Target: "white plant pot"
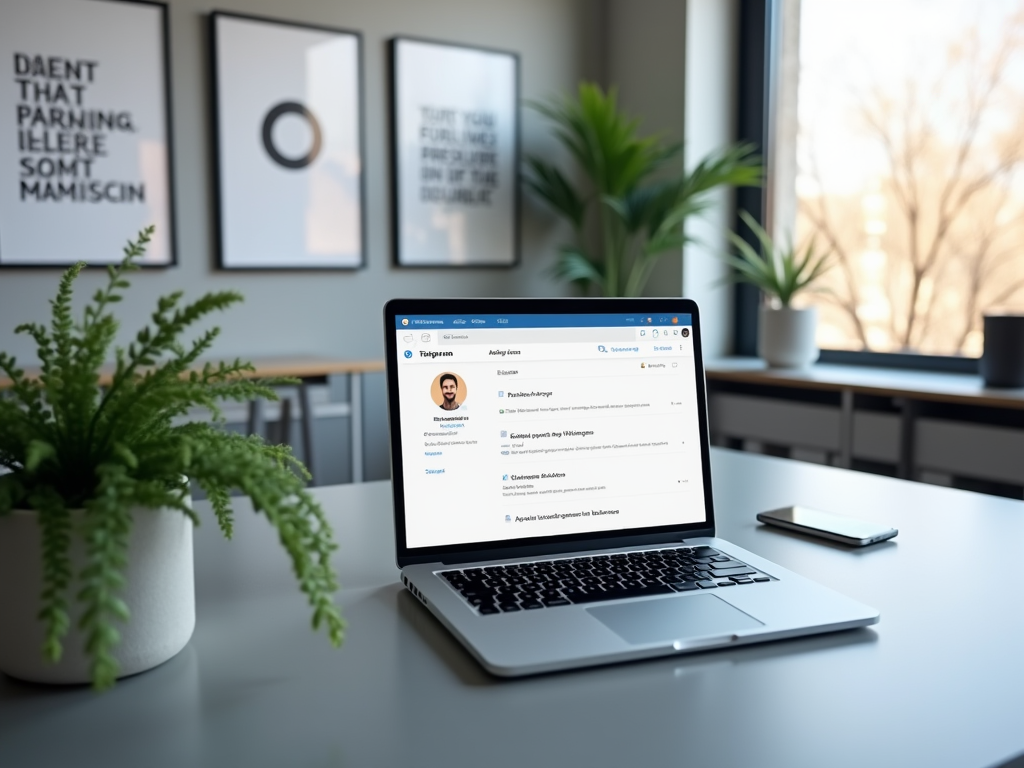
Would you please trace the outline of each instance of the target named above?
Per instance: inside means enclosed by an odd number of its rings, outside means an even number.
[[[801,309],[787,308],[774,308],[762,305],[760,309],[758,339],[758,354],[770,367],[787,368],[801,368],[813,364],[818,358],[820,353],[816,343],[817,311],[815,307]]]
[[[117,625],[122,639],[113,653],[119,662],[119,678],[150,669],[172,658],[187,645],[195,627],[195,605],[192,521],[178,510],[135,509],[121,597],[131,612],[129,623]],[[0,671],[13,677],[40,683],[76,684],[91,682],[90,663],[84,651],[84,635],[77,627],[82,610],[75,597],[81,588],[77,578],[86,562],[82,537],[73,535],[70,552],[73,577],[67,593],[71,626],[63,641],[63,656],[56,665],[43,657],[44,625],[38,618],[42,588],[42,552],[37,515],[32,511],[16,510],[0,519]],[[79,510],[71,512],[73,526],[79,527],[83,513]]]

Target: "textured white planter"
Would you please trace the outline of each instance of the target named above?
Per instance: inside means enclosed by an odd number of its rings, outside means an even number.
[[[136,509],[132,512],[134,518],[125,573],[126,584],[121,595],[132,614],[128,623],[117,626],[122,638],[114,654],[120,663],[119,678],[151,669],[175,656],[188,643],[195,626],[193,547],[193,527],[191,521],[177,510]],[[0,519],[0,671],[14,677],[35,682],[70,684],[92,681],[82,633],[76,627],[82,611],[75,598],[80,588],[77,579],[85,561],[83,541],[74,535],[71,546],[72,579],[68,594],[72,626],[63,641],[63,657],[56,665],[43,657],[44,626],[38,619],[42,581],[40,531],[34,511],[15,511]],[[73,525],[79,525],[83,512],[72,512]]]
[[[770,367],[789,368],[801,368],[812,364],[819,358],[819,352],[815,338],[817,322],[817,309],[813,307],[803,309],[785,308],[774,308],[762,305],[760,309],[758,340],[758,354]]]

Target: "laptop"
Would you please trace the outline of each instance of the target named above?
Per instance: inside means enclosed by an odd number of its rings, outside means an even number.
[[[395,299],[384,310],[397,561],[404,586],[494,675],[510,677],[719,648],[866,626],[879,621],[878,612],[716,536],[699,307],[690,299],[662,299]]]

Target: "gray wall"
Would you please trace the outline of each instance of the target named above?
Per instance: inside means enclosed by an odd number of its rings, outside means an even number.
[[[685,122],[685,53],[686,3],[679,0],[608,0],[605,70],[606,81],[619,87],[619,105],[631,115],[641,118],[641,135],[660,134],[668,141],[683,141]],[[683,261],[679,254],[669,253],[661,257],[644,292],[647,296],[681,296],[683,288]],[[683,158],[679,159],[679,168],[683,168]]]
[[[522,97],[535,99],[574,89],[579,79],[600,77],[604,3],[585,0],[365,0],[351,2],[324,0],[170,0],[170,24],[178,267],[139,275],[121,313],[126,333],[146,319],[158,295],[181,288],[194,297],[204,290],[234,288],[246,295],[245,304],[216,319],[224,332],[216,352],[229,357],[304,353],[355,358],[382,357],[381,305],[389,298],[399,296],[560,295],[564,290],[544,275],[552,254],[565,233],[551,216],[524,197],[521,266],[511,270],[400,270],[391,266],[386,59],[386,40],[396,33],[507,49],[520,53]],[[359,30],[363,33],[366,143],[367,267],[357,272],[254,274],[214,270],[213,174],[208,115],[209,81],[205,15],[213,8]],[[59,276],[57,270],[0,270],[0,347],[28,363],[34,356],[26,338],[11,333],[17,322],[44,319]],[[559,152],[540,117],[525,109],[522,118],[522,149],[557,157]],[[89,296],[103,276],[99,271],[86,273],[79,281],[79,298]]]
[[[738,31],[739,0],[686,0],[685,73],[686,108],[685,125],[687,164],[691,166],[707,153],[735,140]],[[733,192],[719,189],[713,195],[714,204],[704,217],[687,221],[687,234],[698,241],[687,248],[684,264],[683,284],[685,294],[697,301],[702,311],[702,339],[706,361],[732,353],[733,286],[727,280],[729,269],[719,256],[730,249],[726,233],[732,225],[735,196]]]
[[[505,49],[520,53],[522,98],[539,99],[574,89],[581,78],[602,79],[604,4],[601,0],[360,0],[352,3],[323,0],[169,0],[178,267],[138,274],[121,311],[123,339],[146,321],[158,296],[180,288],[194,298],[205,290],[238,289],[246,296],[245,304],[214,320],[224,331],[214,353],[223,357],[308,354],[349,358],[383,357],[381,307],[389,297],[563,295],[564,289],[545,275],[553,253],[567,234],[554,218],[524,195],[521,266],[510,270],[401,270],[391,266],[386,40],[393,35],[404,34]],[[274,273],[216,272],[215,267],[213,204],[214,177],[210,142],[209,73],[206,34],[207,14],[212,8],[357,30],[363,33],[366,150],[367,266],[358,272]],[[44,321],[60,275],[57,270],[0,270],[0,348],[29,363],[35,359],[31,343],[12,331],[20,321]],[[383,375],[370,375],[364,384],[365,477],[372,480],[387,477],[389,472]],[[322,419],[315,428],[320,483],[348,479],[348,419]],[[562,156],[543,121],[528,109],[522,112],[522,149],[555,158]],[[89,271],[79,278],[78,297],[83,301],[103,279],[102,271]]]

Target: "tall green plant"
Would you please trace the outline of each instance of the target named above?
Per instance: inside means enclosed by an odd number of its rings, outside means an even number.
[[[763,171],[751,145],[735,145],[705,157],[690,172],[683,172],[680,143],[665,143],[657,136],[641,138],[637,135],[639,122],[618,109],[616,88],[604,93],[599,86],[581,82],[576,99],[569,97],[530,105],[555,123],[555,134],[572,155],[585,177],[585,183],[576,187],[558,167],[534,155],[527,157],[526,185],[572,225],[574,242],[561,246],[553,272],[561,279],[576,284],[583,294],[596,292],[606,296],[640,296],[658,259],[668,253],[679,253],[688,239],[683,230],[687,218],[710,206],[710,192],[720,186],[759,186]]]
[[[9,396],[0,398],[0,465],[9,472],[0,476],[0,516],[23,507],[36,510],[41,529],[44,588],[40,618],[47,630],[43,652],[52,661],[60,660],[72,599],[83,607],[80,626],[85,634],[94,684],[99,690],[113,685],[118,670],[113,652],[120,639],[116,624],[128,620],[128,609],[120,598],[133,508],[173,508],[199,522],[186,502],[187,478],[206,491],[221,530],[230,539],[233,521],[230,492],[240,489],[277,529],[301,588],[312,607],[314,629],[324,625],[334,646],[342,644],[344,624],[332,597],[338,586],[329,560],[336,546],[321,508],[305,488],[306,470],[286,446],[268,446],[259,437],[235,434],[208,423],[173,424],[193,406],[207,407],[217,423],[224,421],[217,402],[277,397],[270,385],[295,382],[284,379],[249,380],[253,365],[240,361],[197,366],[220,332],[216,327],[201,333],[188,345],[179,338],[203,317],[243,300],[238,292],[211,292],[191,304],[183,304],[180,290],[160,299],[150,324],[139,330],[127,348],[115,348],[113,377],[105,389],[100,387],[100,374],[119,326],[112,310],[129,284],[124,275],[135,270],[154,229],[150,226],[126,247],[121,265],[109,267],[107,287],[97,291],[77,322],[72,313],[73,282],[85,264],[80,263],[65,271],[53,306],[50,328],[30,322],[15,329],[34,338],[42,368],[38,378],[27,377],[14,358],[0,352],[0,371],[12,381]],[[68,551],[73,534],[84,538],[88,564],[78,576],[82,590],[69,596],[72,575]],[[81,529],[73,531],[72,509],[82,509]]]

